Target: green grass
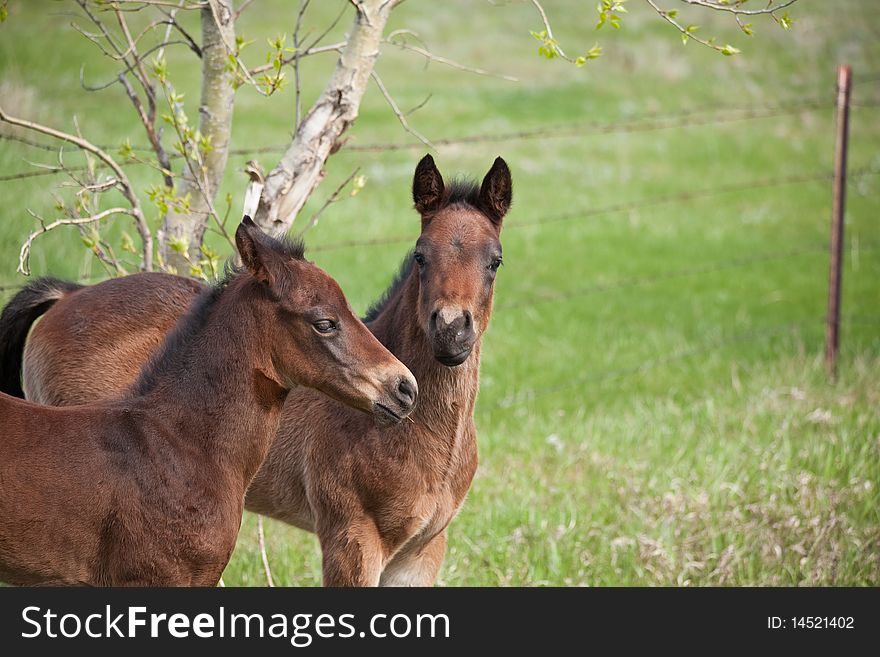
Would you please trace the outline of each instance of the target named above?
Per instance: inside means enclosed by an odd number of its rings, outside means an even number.
[[[605,207],[731,185],[828,172],[832,157],[834,63],[848,61],[855,70],[850,166],[880,168],[880,68],[880,5],[857,1],[796,4],[791,34],[763,22],[750,40],[720,17],[693,13],[703,32],[743,48],[744,54],[730,59],[678,41],[677,36],[636,2],[621,31],[593,33],[593,7],[573,0],[545,3],[569,52],[585,50],[600,38],[605,56],[582,69],[540,59],[528,31],[539,27],[529,3],[411,2],[398,9],[391,28],[412,27],[439,53],[520,78],[519,84],[457,72],[387,48],[377,68],[403,108],[433,97],[410,121],[433,139],[584,123],[583,134],[440,147],[436,158],[443,172],[482,175],[501,153],[515,172],[515,203],[504,232],[505,266],[498,277],[495,316],[486,340],[477,417],[481,465],[466,503],[451,528],[441,585],[880,584],[880,243],[878,175],[855,177],[849,184],[840,378],[831,384],[821,367],[831,189],[827,180],[768,186],[610,213],[579,215]],[[0,27],[0,92],[4,108],[71,130],[74,112],[84,134],[99,143],[145,142],[119,88],[92,95],[78,88],[81,64],[89,80],[105,79],[114,69],[56,13],[64,4],[10,1],[10,22]],[[412,170],[423,148],[391,153],[339,152],[328,165],[328,176],[305,210],[307,217],[356,165],[369,179],[359,196],[333,206],[307,237],[315,260],[337,278],[360,311],[386,286],[408,244],[319,250],[341,241],[418,235],[418,223],[407,196]],[[597,135],[585,126],[703,107],[773,106],[819,96],[829,107],[766,118]],[[5,212],[0,227],[0,285],[15,284],[18,248],[33,224],[25,208],[52,215],[52,178],[0,183]],[[243,89],[237,99],[233,148],[282,144],[291,127],[292,93],[267,100]],[[294,586],[320,583],[320,555],[315,537],[275,522],[266,523],[268,551],[276,582]],[[71,230],[39,239],[32,258],[34,272],[73,277],[100,273]],[[410,142],[373,87],[351,132],[351,143]],[[241,21],[240,32],[258,41],[249,57],[259,60],[265,37],[290,29],[291,12],[281,0],[256,4]],[[253,516],[247,514],[226,585],[264,585]],[[0,140],[0,176],[29,169],[28,161],[53,162],[53,155]],[[179,51],[170,58],[173,81],[195,106],[199,76],[194,60]],[[241,205],[245,156],[232,156],[223,189]],[[305,98],[315,98],[333,59],[306,64]],[[321,2],[306,24],[317,29],[337,5]],[[132,169],[138,187],[156,182],[145,170]],[[569,219],[535,225],[536,221],[569,214]],[[259,156],[268,169],[275,156]]]

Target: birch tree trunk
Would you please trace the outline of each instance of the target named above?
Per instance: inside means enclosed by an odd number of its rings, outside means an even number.
[[[324,164],[335,149],[338,139],[357,117],[359,105],[371,76],[380,47],[385,27],[391,12],[401,0],[350,0],[356,8],[356,16],[334,72],[322,94],[303,119],[290,145],[279,163],[267,176],[254,221],[266,232],[274,236],[282,235],[288,231],[302,207],[324,176]]]
[[[175,192],[178,197],[190,197],[189,213],[176,213],[172,208],[167,212],[158,235],[161,255],[167,268],[173,267],[180,275],[189,275],[189,263],[198,262],[202,240],[210,217],[214,198],[225,171],[232,128],[234,89],[233,84],[234,72],[227,69],[229,47],[235,42],[234,14],[231,0],[211,0],[201,11],[202,49],[202,81],[199,111],[199,132],[210,140],[211,148],[204,156],[204,170],[191,158],[187,158]],[[188,244],[189,262],[181,252],[174,251],[169,245],[178,240]]]

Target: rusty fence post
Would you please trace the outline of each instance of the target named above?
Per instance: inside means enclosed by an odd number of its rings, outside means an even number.
[[[836,377],[839,342],[844,225],[849,114],[852,78],[850,66],[840,64],[838,68],[837,85],[836,135],[834,161],[833,199],[830,250],[830,263],[826,333],[825,358],[826,365],[832,378]]]

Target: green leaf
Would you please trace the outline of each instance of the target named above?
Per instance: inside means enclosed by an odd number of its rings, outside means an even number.
[[[134,254],[138,254],[133,240],[127,232],[123,232],[121,239],[121,248],[124,252],[128,252]]]
[[[85,233],[81,235],[81,239],[83,243],[86,247],[90,249],[94,249],[97,245],[98,241],[94,233]]]
[[[352,197],[356,196],[366,185],[367,177],[364,175],[359,175],[352,181],[352,189],[350,195]]]
[[[129,139],[127,138],[120,148],[119,150],[119,154],[123,159],[127,159],[134,158],[134,151]]]
[[[187,254],[188,250],[188,241],[184,238],[172,238],[169,242],[169,246],[171,249],[173,251],[180,254]]]
[[[794,20],[786,11],[779,19],[779,23],[781,27],[785,30],[791,30]]]
[[[740,53],[741,51],[729,44],[727,44],[720,51],[723,55],[727,56],[731,56]]]

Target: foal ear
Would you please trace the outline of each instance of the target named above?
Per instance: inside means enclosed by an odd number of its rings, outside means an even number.
[[[428,154],[421,159],[416,168],[413,183],[413,198],[416,210],[422,215],[432,212],[438,208],[442,200],[444,192],[444,183],[441,175],[435,164],[432,156]]]
[[[278,256],[268,243],[264,234],[258,226],[246,215],[236,231],[235,237],[236,245],[242,261],[245,266],[256,279],[265,284],[272,286],[276,283],[275,266]]]
[[[510,171],[507,164],[501,157],[497,157],[482,183],[479,194],[481,208],[495,224],[500,224],[512,204],[512,180]]]

